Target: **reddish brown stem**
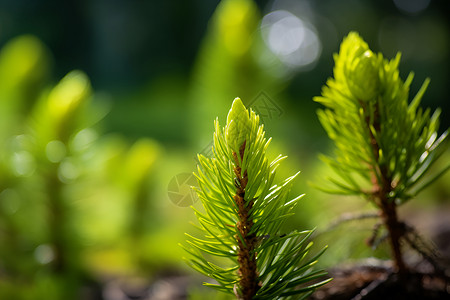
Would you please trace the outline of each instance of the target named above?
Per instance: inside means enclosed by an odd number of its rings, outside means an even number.
[[[398,221],[397,208],[394,199],[389,198],[389,195],[393,188],[393,183],[388,173],[387,167],[382,165],[376,165],[372,167],[372,173],[373,195],[375,204],[380,208],[383,222],[387,229],[389,234],[389,240],[392,253],[397,272],[402,276],[407,273],[407,268],[403,259],[400,240],[405,232],[404,227],[401,222]],[[372,122],[368,116],[365,119],[367,127],[370,128],[371,122],[376,133],[381,133],[381,128],[378,109],[376,106],[374,114],[374,118]],[[370,140],[374,157],[377,163],[379,160],[379,155],[380,147],[372,131],[369,129]],[[359,102],[365,111],[367,109],[364,102]]]
[[[385,225],[388,231],[389,235],[389,239],[390,245],[394,260],[396,269],[398,273],[402,275],[407,273],[407,268],[402,256],[401,245],[400,241],[404,233],[404,228],[403,223],[399,222],[396,208],[396,204],[385,197],[379,197],[379,204],[382,211],[382,218]]]
[[[238,244],[238,257],[240,281],[239,283],[241,292],[240,299],[247,300],[251,300],[256,294],[260,287],[258,280],[258,274],[257,270],[255,249],[257,240],[255,233],[250,234],[253,224],[249,213],[253,205],[253,201],[245,202],[245,189],[248,182],[248,178],[246,169],[242,175],[242,170],[236,152],[233,152],[233,156],[235,161],[235,166],[234,171],[236,178],[237,191],[234,197],[238,210],[239,220],[236,225],[236,226],[241,236],[236,235],[236,239]],[[240,148],[239,154],[242,161],[244,155],[245,145],[245,141]]]

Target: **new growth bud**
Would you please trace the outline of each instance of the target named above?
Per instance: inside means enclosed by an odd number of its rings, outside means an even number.
[[[379,77],[380,64],[379,57],[371,51],[367,43],[355,32],[351,32],[343,41],[340,48],[339,55],[334,56],[336,65],[334,71],[334,75],[335,79],[346,87],[352,96],[358,100],[364,101],[368,101],[375,98],[379,91],[380,80]]]
[[[374,98],[378,94],[379,88],[379,72],[377,56],[370,50],[366,50],[362,55],[353,58],[345,67],[345,73],[347,80],[347,86],[353,96],[359,100],[368,101]]]
[[[240,98],[235,98],[232,105],[227,117],[226,133],[226,141],[228,145],[231,149],[237,153],[239,153],[239,150],[245,141],[248,134],[251,129],[251,124],[248,110],[246,108],[243,104]]]

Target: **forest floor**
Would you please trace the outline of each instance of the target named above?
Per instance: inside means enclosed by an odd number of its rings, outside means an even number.
[[[351,263],[347,263],[333,267],[328,270],[328,276],[334,279],[320,288],[311,296],[309,300],[369,300],[376,299],[389,300],[418,299],[425,300],[450,299],[450,211],[447,205],[442,211],[407,213],[409,220],[414,220],[414,225],[432,241],[438,256],[438,260],[432,263],[413,249],[409,249],[405,256],[408,267],[408,274],[402,278],[395,272],[391,261],[384,261],[371,258]]]
[[[338,267],[328,270],[328,276],[334,278],[331,282],[320,288],[316,291],[310,299],[315,300],[367,300],[378,299],[389,300],[418,299],[425,300],[450,299],[450,277],[444,273],[426,270],[430,268],[418,264],[415,269],[410,269],[410,273],[403,278],[401,278],[395,273],[389,261],[380,261],[372,259],[360,263]]]

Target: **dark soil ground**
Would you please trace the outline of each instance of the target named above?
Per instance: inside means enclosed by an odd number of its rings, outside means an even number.
[[[405,219],[413,219],[416,226],[433,241],[433,246],[439,255],[437,260],[431,263],[413,249],[409,249],[405,256],[405,260],[409,269],[409,273],[403,280],[394,271],[391,262],[373,259],[369,259],[350,264],[339,265],[328,270],[328,276],[334,279],[314,292],[309,300],[370,300],[374,299],[387,300],[419,299],[424,300],[443,300],[450,299],[450,225],[449,221],[450,211],[448,206],[438,211],[427,212],[421,211],[415,215],[410,212]]]
[[[366,262],[334,268],[329,270],[329,277],[335,278],[331,282],[320,288],[309,298],[312,300],[372,300],[378,299],[387,300],[412,300],[416,299],[427,300],[438,300],[450,299],[450,277],[440,272],[426,272],[424,267],[420,266],[416,267],[416,270],[412,270],[403,278],[394,272],[390,262],[384,262],[373,260]]]

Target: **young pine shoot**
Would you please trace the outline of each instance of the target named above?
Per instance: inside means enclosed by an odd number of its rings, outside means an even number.
[[[411,228],[399,220],[397,214],[397,207],[411,199],[450,168],[446,167],[430,178],[424,177],[445,150],[444,142],[449,130],[438,136],[440,109],[431,114],[429,109],[423,110],[419,105],[429,82],[427,78],[414,98],[409,103],[409,91],[413,76],[411,72],[404,82],[399,76],[398,66],[400,61],[400,53],[392,60],[383,59],[382,54],[374,54],[356,32],[352,32],[342,42],[339,54],[335,54],[334,78],[330,78],[322,91],[322,96],[313,99],[327,108],[318,112],[318,116],[324,128],[335,144],[335,158],[323,157],[337,175],[329,179],[333,187],[322,189],[329,193],[362,196],[367,199],[378,208],[383,223],[387,230],[389,242],[398,273],[405,274],[407,270],[402,253],[401,242],[407,242],[414,248],[407,234]]]
[[[198,229],[203,233],[201,238],[188,235],[186,250],[191,256],[186,260],[190,266],[201,273],[215,280],[214,284],[208,283],[204,284],[223,292],[234,295],[239,299],[304,299],[316,288],[328,282],[318,280],[326,272],[311,269],[324,250],[315,255],[307,255],[312,245],[309,239],[312,231],[282,233],[283,222],[293,214],[293,210],[302,196],[291,200],[288,195],[293,181],[298,173],[278,184],[274,184],[275,172],[278,166],[285,157],[280,155],[270,163],[265,153],[271,140],[266,138],[263,126],[259,124],[259,117],[252,110],[248,111],[240,99],[236,97],[228,114],[226,126],[221,128],[217,119],[215,123],[213,158],[198,155],[199,164],[197,173],[198,185],[196,191],[203,205],[204,212],[194,209],[199,223]]]

